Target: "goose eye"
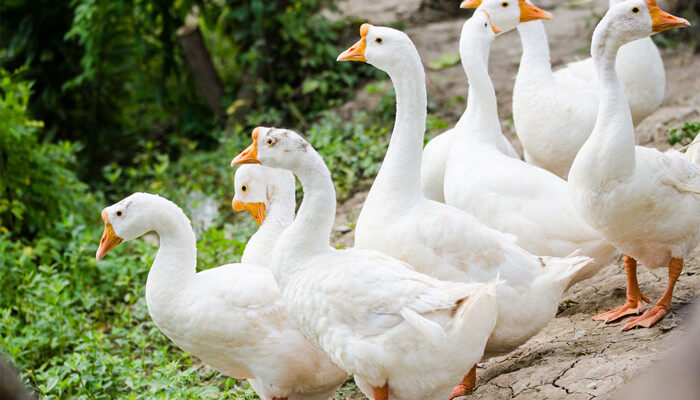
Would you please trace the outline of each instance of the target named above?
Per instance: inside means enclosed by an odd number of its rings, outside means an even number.
[[[632,10],[633,13],[637,13],[639,12],[639,8],[638,7],[634,7]]]
[[[488,27],[488,24],[486,23],[485,22],[484,27]]]
[[[375,41],[377,44],[382,44],[383,40],[380,38],[376,38]]]
[[[245,185],[244,184],[241,188],[241,189],[244,193],[247,189],[247,186]]]
[[[503,8],[508,7],[509,3],[507,2],[503,2],[502,5]]]
[[[120,210],[116,212],[117,217],[118,216],[122,216],[122,211]]]
[[[272,138],[268,138],[266,141],[267,144],[271,146],[272,145],[274,144],[274,140]]]

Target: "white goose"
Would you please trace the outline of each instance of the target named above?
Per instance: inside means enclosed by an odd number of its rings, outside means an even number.
[[[478,7],[488,12],[494,23],[506,32],[517,27],[523,47],[522,57],[513,92],[513,115],[516,131],[524,149],[526,161],[546,169],[565,179],[576,154],[592,131],[597,113],[597,83],[591,59],[575,63],[576,74],[573,66],[565,71],[552,72],[547,38],[542,21],[532,21],[530,15],[539,15],[531,4],[523,0],[465,0],[461,7]],[[636,124],[658,108],[663,98],[665,83],[664,67],[659,52],[648,37],[622,47],[616,66],[632,104]],[[620,1],[611,0],[611,4]]]
[[[422,190],[426,198],[444,203],[444,182],[447,157],[451,150],[455,138],[470,128],[470,123],[475,117],[477,110],[476,100],[470,85],[467,98],[467,106],[463,114],[453,128],[437,136],[429,141],[424,148],[421,163],[421,178]],[[520,21],[529,21],[542,18],[550,18],[549,14],[530,4],[523,3],[522,11],[516,17]],[[512,146],[505,137],[497,139],[499,150],[510,157],[519,158]],[[479,4],[463,2],[462,7],[475,7]],[[460,37],[460,47],[463,40],[469,40],[468,38]],[[499,27],[496,33],[501,32]]]
[[[444,186],[446,204],[459,208],[477,217],[481,222],[499,231],[514,234],[520,247],[534,254],[553,256],[565,256],[580,249],[584,255],[594,258],[596,262],[575,276],[572,283],[588,278],[609,263],[616,249],[585,222],[575,209],[569,196],[566,181],[548,171],[504,154],[501,149],[501,143],[506,140],[502,133],[498,116],[496,94],[487,70],[489,50],[495,34],[491,29],[485,27],[489,22],[488,14],[482,10],[477,10],[473,17],[464,23],[460,41],[460,53],[464,69],[469,81],[471,101],[466,112],[465,127],[455,138],[448,157]]]
[[[304,198],[293,223],[279,238],[273,252],[273,270],[282,290],[284,300],[294,318],[304,330],[305,334],[322,348],[342,367],[354,375],[356,383],[367,396],[376,400],[400,399],[405,400],[445,399],[451,388],[483,354],[485,344],[496,322],[497,306],[494,292],[498,283],[460,283],[440,281],[414,271],[407,265],[380,252],[354,249],[336,250],[328,244],[335,214],[336,198],[329,171],[316,151],[296,133],[288,130],[258,127],[253,131],[253,144],[232,161],[237,164],[258,162],[271,167],[288,169],[298,177],[304,189]]]
[[[196,239],[189,220],[180,208],[162,197],[145,193],[136,193],[104,209],[102,215],[105,225],[104,231],[97,255],[98,260],[118,244],[141,236],[154,230],[160,238],[160,247],[150,270],[146,286],[146,300],[149,313],[160,330],[181,349],[198,357],[221,373],[237,379],[249,379],[252,387],[263,400],[324,400],[329,398],[346,378],[348,374],[336,366],[328,356],[307,340],[291,318],[281,299],[281,293],[269,269],[250,264],[230,264],[196,273]]]
[[[509,352],[523,343],[539,331],[556,313],[559,298],[574,274],[591,261],[586,257],[562,258],[543,258],[528,253],[516,245],[514,237],[489,228],[467,213],[445,204],[426,199],[420,189],[420,161],[426,114],[426,95],[424,70],[417,52],[410,39],[402,32],[389,28],[364,24],[360,30],[361,40],[339,56],[339,60],[365,61],[387,72],[395,86],[397,102],[396,120],[389,147],[379,172],[360,214],[355,231],[356,247],[381,251],[408,263],[417,270],[440,279],[470,282],[489,280],[499,275],[507,281],[498,291],[499,311],[497,324],[486,348],[486,357]],[[461,385],[455,388],[453,397],[467,393],[473,385],[476,369],[472,369]]]
[[[618,53],[616,61],[616,69],[622,85],[631,110],[633,122],[635,126],[660,107],[664,97],[665,87],[665,71],[662,59],[658,49],[649,36],[628,43],[621,47]],[[570,63],[554,72],[555,79],[563,85],[573,90],[583,90],[589,88],[594,88],[599,92],[599,86],[593,58],[586,59]],[[626,0],[609,0],[609,8],[624,1]]]
[[[636,264],[638,260],[649,268],[669,268],[669,279],[667,289],[654,308],[624,325],[623,331],[636,326],[649,327],[662,318],[669,310],[674,285],[681,272],[684,258],[693,251],[700,241],[700,170],[679,152],[672,150],[662,153],[654,149],[635,146],[634,127],[623,89],[615,69],[615,57],[621,45],[631,40],[645,37],[670,28],[690,25],[686,20],[671,15],[660,10],[655,0],[630,0],[611,7],[594,32],[591,52],[596,66],[600,88],[599,113],[593,132],[576,157],[570,173],[569,190],[575,205],[585,219],[623,252],[628,281],[626,303],[622,307],[594,317],[599,320],[609,322],[631,314],[638,314],[644,310],[643,302],[648,302],[639,289],[636,278]]]
[[[249,239],[241,258],[242,263],[249,263],[268,268],[270,267],[272,251],[277,240],[282,233],[293,221],[295,208],[295,183],[294,176],[289,171],[271,168],[259,165],[242,165],[236,171],[234,181],[235,193],[232,203],[233,209],[238,212],[245,210],[251,214],[260,227]]]

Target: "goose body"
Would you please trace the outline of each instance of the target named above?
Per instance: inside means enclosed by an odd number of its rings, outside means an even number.
[[[656,150],[635,145],[634,128],[622,85],[615,71],[615,56],[619,47],[627,41],[677,26],[686,26],[688,22],[661,11],[654,0],[628,0],[611,8],[596,29],[593,37],[592,54],[597,70],[600,89],[599,112],[593,132],[576,157],[569,178],[569,191],[577,210],[595,228],[625,254],[628,283],[627,303],[622,307],[597,317],[609,322],[630,314],[643,312],[643,301],[649,301],[641,293],[636,281],[636,261],[650,268],[669,268],[669,284],[666,292],[652,310],[628,322],[623,329],[629,329],[635,326],[649,327],[661,318],[669,308],[674,284],[681,271],[683,260],[700,243],[700,170],[679,152],[672,150],[663,153]]]
[[[304,189],[304,199],[293,223],[279,238],[273,252],[273,270],[282,290],[284,302],[307,336],[325,350],[338,365],[353,374],[358,385],[367,396],[376,400],[399,399],[445,399],[452,387],[483,354],[485,344],[495,324],[497,307],[495,296],[496,281],[487,284],[443,282],[414,271],[405,264],[380,252],[354,249],[336,250],[328,245],[335,212],[336,198],[329,171],[316,151],[294,131],[269,128],[255,128],[253,145],[233,160],[237,163],[255,162],[292,171],[300,180]]]
[[[329,398],[348,375],[339,368],[321,351],[304,337],[301,331],[292,320],[281,299],[281,293],[270,269],[247,263],[228,264],[196,273],[196,240],[190,222],[180,208],[162,197],[145,193],[136,193],[103,210],[105,230],[98,254],[99,258],[121,241],[133,239],[154,230],[160,238],[160,247],[148,275],[146,287],[146,301],[149,313],[157,327],[181,349],[198,357],[222,374],[239,379],[247,378],[260,397],[265,400],[281,399],[320,400]]]
[[[362,59],[388,72],[395,86],[397,97],[397,116],[389,147],[381,168],[358,218],[355,234],[356,248],[377,250],[406,262],[418,271],[440,279],[469,282],[484,282],[499,276],[506,281],[498,290],[499,313],[497,323],[486,347],[486,357],[511,351],[538,332],[555,315],[559,297],[573,276],[590,261],[587,257],[559,258],[543,258],[530,254],[516,245],[514,237],[487,227],[471,215],[445,204],[426,199],[421,192],[419,164],[426,117],[426,97],[424,71],[417,52],[409,38],[402,32],[387,27],[363,26],[361,43],[350,49],[365,48]]]
[[[461,59],[470,84],[470,102],[466,114],[471,116],[464,121],[466,127],[454,141],[448,157],[444,188],[446,203],[474,215],[483,223],[494,229],[514,235],[517,239],[516,243],[524,249],[535,254],[551,256],[565,256],[579,250],[584,255],[594,258],[596,262],[582,271],[573,279],[572,283],[589,277],[607,264],[615,251],[614,247],[584,221],[575,209],[569,196],[566,182],[548,171],[504,154],[499,145],[505,140],[500,127],[495,92],[487,70],[489,49],[495,34],[482,26],[488,19],[487,13],[479,12],[464,24],[460,41]]]

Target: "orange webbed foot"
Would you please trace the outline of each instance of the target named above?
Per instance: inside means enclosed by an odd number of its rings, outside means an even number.
[[[623,326],[622,331],[626,331],[633,328],[638,326],[641,327],[648,328],[652,326],[666,315],[668,311],[668,309],[662,306],[657,305],[652,309],[646,312],[642,315],[638,317],[634,318],[630,320]]]
[[[458,385],[454,387],[452,392],[448,399],[449,400],[462,396],[465,396],[473,391],[475,387],[476,379],[476,365],[474,365],[463,379]]]
[[[468,388],[466,385],[460,384],[453,388],[453,390],[448,399],[449,400],[462,396],[466,396],[467,394],[471,393],[472,389]]]
[[[629,315],[641,315],[645,310],[644,302],[650,303],[649,299],[642,295],[641,298],[635,299],[628,299],[624,305],[610,311],[594,316],[593,319],[598,321],[602,321],[605,323],[613,322]]]

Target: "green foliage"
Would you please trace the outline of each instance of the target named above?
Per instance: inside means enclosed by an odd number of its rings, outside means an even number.
[[[686,122],[680,127],[673,128],[668,132],[669,136],[669,144],[672,145],[679,143],[683,146],[690,144],[697,136],[700,131],[700,122],[694,121],[696,122]]]
[[[176,30],[183,26],[188,15],[196,15],[224,84],[226,101],[240,100],[252,107],[269,122],[307,126],[319,112],[338,104],[350,94],[361,76],[376,73],[373,69],[353,67],[347,63],[336,63],[335,59],[345,43],[340,40],[351,30],[356,33],[357,24],[329,21],[318,12],[324,7],[331,7],[331,0],[236,1],[188,0],[174,2],[163,0],[73,0],[41,1],[15,0],[2,4],[3,22],[0,26],[0,66],[10,70],[26,65],[25,78],[36,81],[36,92],[29,103],[32,113],[47,124],[42,134],[51,139],[69,140],[81,144],[79,176],[92,182],[100,178],[101,167],[112,162],[127,166],[139,148],[153,144],[163,153],[176,156],[182,139],[198,142],[198,147],[212,149],[217,143],[216,117],[197,97],[191,72],[177,41]],[[234,122],[252,128],[250,117]]]
[[[359,112],[352,121],[342,121],[334,114],[328,113],[310,128],[305,137],[317,150],[331,171],[339,201],[349,196],[359,180],[373,177],[378,171],[388,145],[388,126],[379,124],[363,112]]]
[[[339,104],[352,93],[355,85],[361,77],[378,74],[373,70],[335,61],[337,56],[347,43],[339,41],[348,31],[356,34],[359,24],[346,21],[331,22],[319,13],[325,7],[331,7],[331,0],[286,0],[278,1],[252,0],[248,2],[224,0],[222,9],[210,8],[202,15],[208,39],[219,52],[213,52],[214,61],[224,73],[223,78],[226,87],[235,88],[237,93],[253,92],[250,100],[254,109],[263,114],[273,113],[267,120],[276,124],[306,125],[321,112]]]
[[[43,122],[33,120],[28,116],[27,107],[31,91],[31,83],[18,80],[4,69],[0,70],[0,234],[10,233],[16,237],[32,237],[40,233],[52,233],[55,229],[54,225],[73,211],[94,203],[92,196],[86,194],[87,186],[78,181],[73,170],[75,166],[77,146],[68,142],[49,143],[39,138],[39,134],[43,126]]]

